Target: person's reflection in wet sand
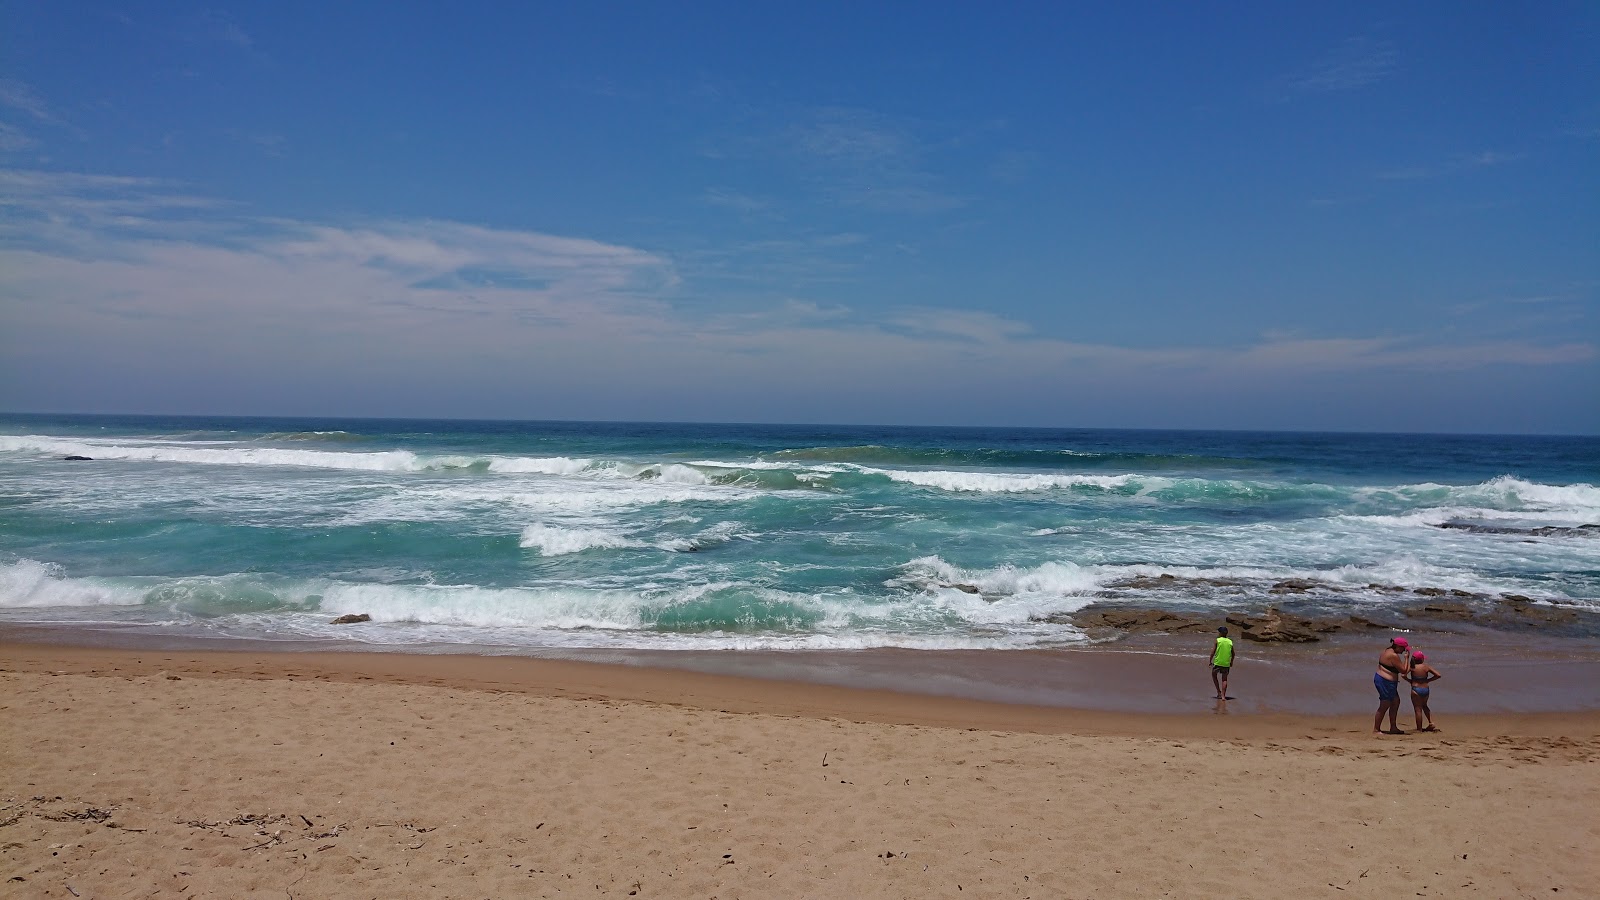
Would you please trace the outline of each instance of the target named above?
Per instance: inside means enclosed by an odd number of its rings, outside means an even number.
[[[1219,715],[1229,715],[1227,699],[1220,697],[1215,699],[1214,714]]]

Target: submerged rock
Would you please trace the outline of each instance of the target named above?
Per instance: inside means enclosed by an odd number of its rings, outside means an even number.
[[[92,457],[81,455],[68,455],[63,457],[63,460],[70,461],[93,461]]]
[[[370,614],[345,614],[331,620],[330,624],[349,624],[367,622],[371,621]]]
[[[1539,537],[1593,537],[1600,536],[1600,524],[1584,524],[1576,526],[1557,526],[1517,527],[1465,522],[1445,522],[1434,525],[1434,527],[1447,530],[1456,530],[1478,534],[1507,535],[1519,535]]]

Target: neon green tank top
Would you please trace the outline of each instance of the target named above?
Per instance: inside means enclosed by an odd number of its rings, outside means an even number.
[[[1212,660],[1213,665],[1221,667],[1231,667],[1234,649],[1232,640],[1227,637],[1218,637]]]

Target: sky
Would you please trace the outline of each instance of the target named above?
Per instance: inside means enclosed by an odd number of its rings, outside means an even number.
[[[0,0],[0,411],[1600,434],[1600,6],[1592,3],[1240,4],[902,3],[113,3]]]

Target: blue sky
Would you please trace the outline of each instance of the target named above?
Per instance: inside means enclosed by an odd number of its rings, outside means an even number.
[[[73,4],[0,1],[0,410],[1600,433],[1600,8],[1592,4],[1228,5],[928,4]]]

